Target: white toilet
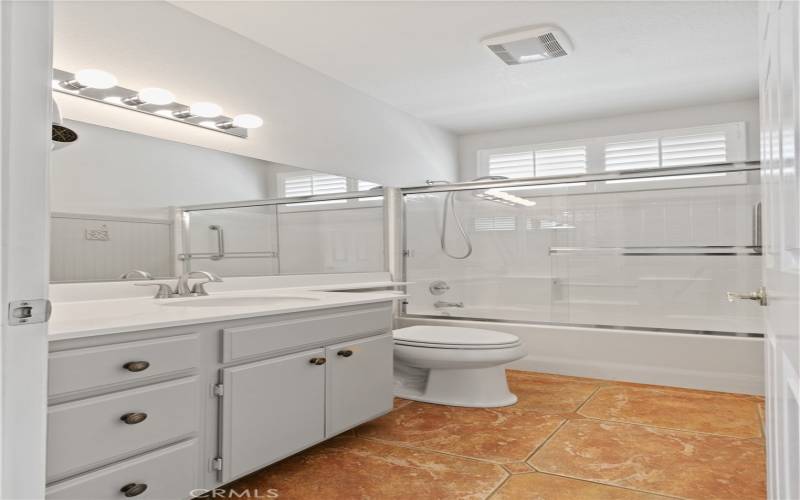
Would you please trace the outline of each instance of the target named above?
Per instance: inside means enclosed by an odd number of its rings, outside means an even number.
[[[469,407],[500,407],[514,404],[518,398],[508,390],[504,365],[527,355],[518,337],[511,334],[489,330],[469,328],[438,326],[414,326],[394,330],[394,355],[395,395],[401,398],[445,405]]]

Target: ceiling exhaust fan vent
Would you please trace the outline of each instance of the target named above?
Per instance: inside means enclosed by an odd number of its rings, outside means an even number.
[[[504,62],[508,65],[516,65],[556,58],[565,56],[572,52],[572,44],[564,31],[554,26],[539,26],[503,33],[486,38],[482,42]]]

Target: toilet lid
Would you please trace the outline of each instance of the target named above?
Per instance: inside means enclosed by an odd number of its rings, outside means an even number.
[[[434,347],[455,346],[490,347],[515,345],[519,343],[519,338],[514,335],[498,331],[458,327],[436,326],[426,326],[421,325],[398,329],[393,332],[395,342],[406,345],[417,344]]]

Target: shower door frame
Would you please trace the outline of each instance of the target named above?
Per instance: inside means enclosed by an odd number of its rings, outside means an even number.
[[[408,260],[410,253],[407,247],[406,195],[453,192],[528,186],[543,186],[557,184],[582,183],[668,177],[724,173],[751,172],[761,172],[760,161],[744,161],[652,169],[642,169],[591,174],[583,174],[498,180],[471,181],[448,184],[436,184],[399,188],[400,200],[391,202],[399,204],[401,213],[400,264],[394,268],[389,268],[395,281],[408,282]],[[408,301],[404,300],[398,310],[397,317],[404,319],[469,321],[488,323],[501,323],[522,325],[587,328],[658,333],[669,333],[748,338],[764,338],[764,333],[747,333],[723,331],[664,328],[638,326],[501,319],[458,316],[443,316],[431,314],[415,314],[407,312]],[[758,235],[754,234],[754,246],[704,246],[682,247],[692,252],[677,252],[678,247],[613,247],[603,248],[621,255],[761,255]],[[389,206],[387,213],[391,214],[397,210]]]

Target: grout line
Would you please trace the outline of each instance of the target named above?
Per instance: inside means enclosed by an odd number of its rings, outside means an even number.
[[[578,413],[584,406],[590,402],[600,389],[602,389],[604,386],[603,382],[597,386],[591,394],[579,405],[577,409],[574,410],[574,413]]]
[[[548,437],[527,456],[523,461],[535,469],[533,470],[538,470],[532,465],[527,462],[552,439],[570,420],[565,418],[564,420]]]
[[[638,426],[672,431],[705,436],[711,436],[730,439],[745,440],[759,439],[760,436],[756,436],[744,437],[719,434],[708,432],[667,427],[650,424],[633,422],[621,420],[612,420],[595,417],[592,417],[581,414],[582,419],[598,422],[605,422],[614,424],[633,425]]]
[[[485,500],[489,500],[492,497],[509,481],[512,476],[512,474],[507,471],[505,471],[507,475],[506,476],[501,483],[490,492],[485,498]]]
[[[679,497],[666,494],[646,490],[642,490],[630,487],[616,485],[583,478],[579,478],[556,473],[543,471],[537,472],[540,474],[563,478],[599,485],[631,491],[639,493],[645,493],[671,499],[683,500],[683,497]]]

